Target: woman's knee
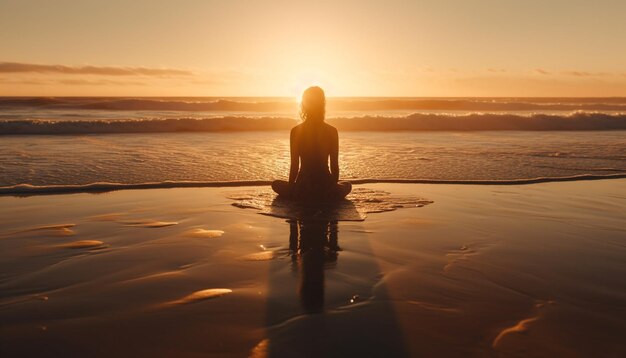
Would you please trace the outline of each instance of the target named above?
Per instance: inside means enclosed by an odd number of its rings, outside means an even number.
[[[281,180],[276,180],[272,182],[271,186],[274,191],[280,195],[284,195],[288,192],[289,184],[288,182]]]
[[[337,183],[343,188],[350,190],[352,189],[352,184],[349,182],[345,181],[341,181]]]
[[[271,183],[271,185],[272,189],[276,192],[278,192],[282,189],[284,181],[278,180],[276,180]]]
[[[338,185],[338,189],[341,196],[344,197],[348,195],[351,192],[352,188],[352,184],[349,182],[339,182]]]
[[[277,191],[279,186],[280,186],[279,182],[281,181],[277,180],[276,180],[271,183],[271,187],[275,192]]]

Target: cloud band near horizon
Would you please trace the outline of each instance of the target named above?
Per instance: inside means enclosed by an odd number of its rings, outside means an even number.
[[[93,66],[91,65],[83,66],[54,65],[11,62],[0,62],[0,73],[40,73],[59,74],[82,75],[124,76],[144,76],[159,77],[182,76],[192,76],[193,72],[179,69],[163,68],[131,67],[103,66]]]

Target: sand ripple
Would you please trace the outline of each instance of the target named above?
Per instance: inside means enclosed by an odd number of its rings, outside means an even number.
[[[37,227],[31,229],[25,230],[22,232],[39,231],[43,231],[47,234],[53,236],[63,237],[75,235],[75,232],[71,229],[77,225],[69,222],[69,224],[63,224],[49,225]]]
[[[208,289],[197,291],[178,300],[172,301],[167,304],[171,305],[175,305],[192,303],[203,300],[216,298],[222,296],[226,294],[232,293],[232,289],[220,288],[215,288],[211,289]]]
[[[264,251],[247,255],[243,256],[242,259],[249,261],[266,261],[273,260],[275,257],[274,251]]]
[[[80,241],[75,241],[64,244],[58,245],[57,247],[70,249],[74,249],[91,248],[103,246],[105,244],[101,241],[95,240],[78,240]]]
[[[531,324],[539,319],[539,317],[533,317],[521,320],[513,326],[503,329],[494,340],[492,345],[495,349],[501,342],[503,338],[509,335],[517,333],[522,333],[527,332]]]
[[[246,255],[242,257],[243,260],[252,261],[267,261],[286,257],[290,255],[290,251],[289,248],[277,245],[275,246],[270,246],[260,245],[260,247],[263,251],[250,254]]]
[[[543,317],[544,311],[557,303],[551,299],[547,301],[538,301],[534,307],[535,314],[527,318],[522,319],[513,325],[502,329],[493,341],[492,347],[496,349],[501,348],[508,338],[517,335],[527,333],[531,328],[535,324]]]
[[[198,228],[196,229],[190,230],[184,233],[185,238],[186,237],[197,238],[214,238],[221,237],[224,233],[224,231],[218,230],[209,230]]]
[[[141,220],[137,221],[122,221],[120,222],[126,226],[140,227],[151,228],[158,228],[176,225],[179,223],[177,222],[170,222],[158,221],[144,220]]]
[[[264,358],[269,357],[269,347],[270,343],[269,339],[264,339],[255,346],[251,351],[249,357],[252,358]]]
[[[179,222],[173,222],[153,220],[146,219],[132,220],[121,220],[125,213],[108,213],[110,214],[97,215],[86,218],[93,221],[112,221],[117,222],[126,226],[138,227],[153,228],[157,228],[170,226],[177,225]]]
[[[444,306],[444,305],[427,302],[414,300],[411,300],[407,302],[413,305],[415,305],[427,310],[431,311],[435,311],[445,313],[460,313],[461,311],[460,309],[452,307]]]

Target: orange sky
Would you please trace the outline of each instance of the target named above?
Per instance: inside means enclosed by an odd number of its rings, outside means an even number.
[[[0,95],[215,96],[295,96],[310,84],[322,85],[330,96],[626,96],[626,2],[615,0],[581,1],[576,0],[526,1],[477,0],[473,1],[294,1],[166,1],[146,0],[124,1],[54,1],[0,0]]]

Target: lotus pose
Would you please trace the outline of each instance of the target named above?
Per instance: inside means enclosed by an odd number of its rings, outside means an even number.
[[[300,116],[304,122],[291,129],[290,140],[291,165],[288,182],[277,180],[272,183],[272,188],[279,196],[298,201],[327,201],[343,199],[350,192],[352,187],[349,182],[339,182],[338,147],[338,133],[336,128],[324,122],[325,118],[325,95],[321,87],[309,87],[302,95]]]

